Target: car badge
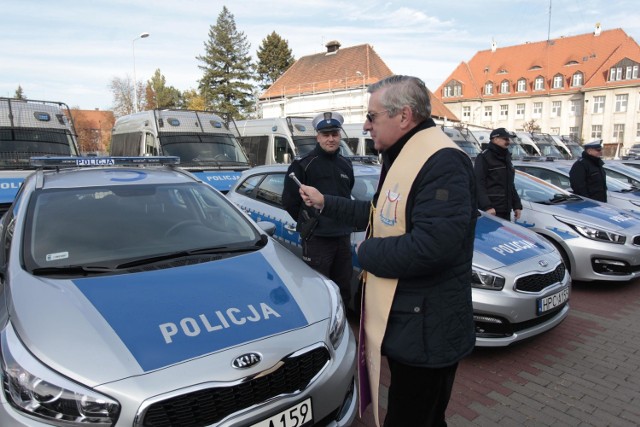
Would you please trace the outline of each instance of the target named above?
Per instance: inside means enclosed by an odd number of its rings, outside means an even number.
[[[245,369],[253,366],[261,362],[262,358],[260,354],[251,352],[253,353],[247,353],[237,357],[232,361],[232,366],[237,369]]]
[[[538,261],[538,264],[542,267],[546,267],[548,266],[548,262],[545,260],[542,260]]]

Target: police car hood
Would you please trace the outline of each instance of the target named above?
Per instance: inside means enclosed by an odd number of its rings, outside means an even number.
[[[606,203],[603,203],[589,199],[585,199],[578,201],[569,201],[565,203],[553,204],[530,203],[531,207],[525,207],[533,210],[538,213],[533,215],[545,214],[552,215],[560,221],[594,226],[603,228],[610,231],[616,231],[631,234],[640,234],[640,219],[637,214]],[[526,227],[534,227],[537,225],[528,221],[517,221],[517,223]]]
[[[473,265],[487,270],[493,270],[511,266],[533,258],[540,259],[552,257],[556,249],[535,233],[507,221],[483,213],[478,219],[476,225],[474,245]],[[559,259],[557,252],[555,256]]]
[[[211,262],[135,273],[64,280],[34,277],[21,272],[10,279],[19,285],[12,288],[10,318],[17,334],[30,352],[51,368],[77,381],[92,386],[159,371],[180,373],[180,380],[187,384],[202,381],[191,377],[204,374],[202,370],[188,368],[193,363],[214,367],[230,367],[233,358],[250,351],[263,353],[275,363],[291,351],[321,342],[326,338],[330,315],[330,293],[325,280],[288,251],[271,242],[259,251]],[[212,375],[218,368],[208,368],[206,372]]]

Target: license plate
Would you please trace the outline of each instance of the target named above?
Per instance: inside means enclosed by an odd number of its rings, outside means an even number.
[[[304,427],[312,425],[313,421],[311,398],[309,398],[269,418],[252,425],[249,427]]]
[[[566,288],[556,293],[542,298],[537,300],[537,314],[539,315],[549,311],[563,304],[568,300],[569,296],[569,290],[570,289]]]

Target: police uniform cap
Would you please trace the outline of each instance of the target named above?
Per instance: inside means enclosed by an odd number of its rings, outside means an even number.
[[[602,148],[602,140],[596,140],[592,141],[583,145],[583,149],[585,150],[590,149],[594,149],[601,150]]]
[[[325,112],[318,115],[313,119],[312,123],[317,133],[318,132],[328,132],[342,129],[342,124],[344,123],[344,119],[342,115],[338,113],[334,112]]]
[[[506,130],[505,128],[498,128],[493,130],[490,134],[490,139],[492,139],[498,137],[510,138],[515,137],[515,134]]]

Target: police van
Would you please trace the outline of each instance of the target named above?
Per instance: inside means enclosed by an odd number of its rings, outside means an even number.
[[[240,120],[236,122],[240,142],[246,153],[252,166],[279,164],[289,164],[295,156],[303,156],[314,149],[317,141],[316,134],[311,118],[305,117],[294,117]],[[354,153],[343,139],[340,145],[341,155],[353,157]]]
[[[374,142],[369,133],[363,129],[364,125],[363,123],[346,123],[342,125],[345,136],[345,140],[350,149],[357,155],[362,156],[378,156],[378,152],[374,147]]]
[[[79,152],[76,133],[68,106],[62,102],[27,100],[10,98],[0,98],[0,214],[4,213],[13,201],[17,192],[26,176],[32,172],[33,168],[30,164],[30,157],[35,156],[78,156]]]
[[[230,129],[232,119],[224,120],[220,115],[205,111],[166,109],[164,110],[150,110],[123,116],[117,119],[114,126],[109,151],[111,156],[176,156],[180,158],[180,166],[225,194],[244,170],[250,167],[248,160],[234,133]]]

